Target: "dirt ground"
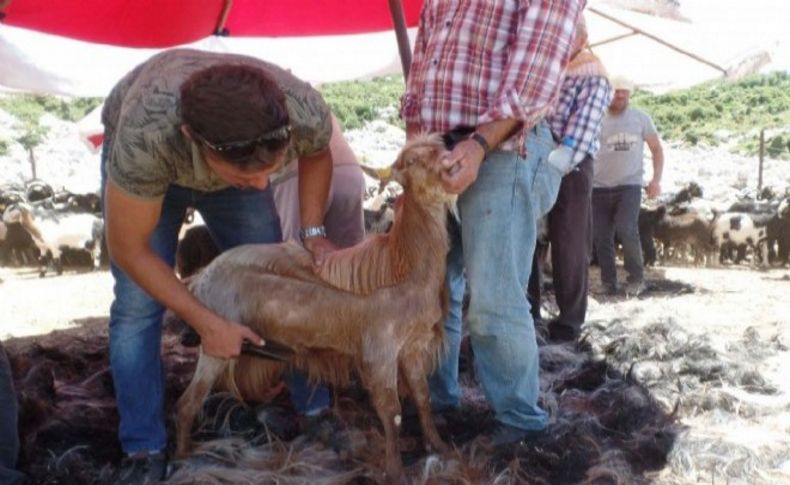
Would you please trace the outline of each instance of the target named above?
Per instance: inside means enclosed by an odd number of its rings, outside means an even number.
[[[638,298],[602,295],[595,268],[591,274],[591,299],[585,331],[593,337],[608,337],[626,329],[625,340],[645,339],[650,327],[662,322],[682,339],[704,338],[715,351],[720,364],[726,366],[752,364],[771,392],[750,392],[748,387],[732,387],[726,382],[711,387],[710,395],[725,396],[717,404],[733,402],[734,410],[708,409],[694,399],[685,400],[682,389],[673,394],[656,389],[655,398],[669,411],[679,402],[679,417],[684,428],[666,467],[652,478],[658,483],[688,483],[701,481],[708,483],[790,483],[790,410],[790,341],[790,269],[755,270],[744,266],[711,269],[666,267],[652,268],[647,271],[648,290]],[[109,272],[66,271],[63,275],[39,278],[35,269],[0,268],[0,308],[5,310],[0,323],[0,337],[10,352],[15,353],[32,343],[53,339],[50,333],[56,330],[67,330],[69,334],[106,335],[108,310],[112,297],[112,279]],[[623,359],[624,371],[635,363]],[[652,342],[631,342],[650,348]],[[549,303],[545,310],[553,311]]]

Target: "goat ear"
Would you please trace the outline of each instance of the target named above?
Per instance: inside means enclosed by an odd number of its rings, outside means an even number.
[[[392,166],[382,167],[371,167],[364,164],[360,163],[360,166],[363,172],[372,178],[381,182],[388,181],[392,176]]]

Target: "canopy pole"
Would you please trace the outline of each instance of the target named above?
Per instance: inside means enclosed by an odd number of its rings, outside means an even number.
[[[632,32],[620,35],[603,40],[590,45],[588,46],[591,48],[597,47],[609,43],[626,38],[640,34],[633,30]]]
[[[402,67],[404,79],[408,79],[409,72],[411,61],[411,51],[405,18],[403,11],[402,5],[400,0],[388,0],[391,13],[394,25]]]
[[[5,10],[11,2],[11,0],[0,0],[0,20],[3,20],[5,17]]]
[[[691,58],[699,62],[715,69],[721,72],[726,76],[728,74],[727,70],[718,65],[699,56],[676,46],[656,36],[618,19],[602,12],[594,7],[587,7],[588,10],[621,26],[628,28],[639,34],[643,35],[665,46]]]
[[[224,0],[223,7],[214,32],[214,35],[221,36],[229,36],[229,31],[225,28],[230,11],[232,6],[233,0]]]

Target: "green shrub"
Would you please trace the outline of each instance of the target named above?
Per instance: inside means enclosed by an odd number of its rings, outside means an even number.
[[[738,82],[722,81],[713,82],[666,94],[654,95],[640,90],[633,94],[632,105],[651,114],[663,139],[693,144],[714,144],[720,142],[712,135],[719,130],[725,130],[731,134],[740,152],[753,155],[759,150],[759,141],[746,138],[754,138],[753,131],[757,129],[772,129],[790,126],[790,72],[777,72],[753,76]],[[787,151],[779,148],[778,140],[771,151],[784,157]],[[782,147],[787,143],[788,134],[782,138]]]
[[[52,96],[21,94],[0,98],[0,107],[23,122],[28,123],[36,123],[44,113],[48,113],[58,118],[68,121],[75,122],[81,119],[90,111],[102,103],[103,98],[67,98]]]
[[[382,78],[377,78],[371,81],[354,81],[325,84],[321,89],[322,95],[345,129],[359,128],[366,122],[377,118],[380,110],[389,107],[397,109],[400,103],[400,98],[405,88],[402,76],[393,76]],[[395,123],[400,123],[396,111],[389,121]]]
[[[0,156],[3,156],[8,154],[9,148],[9,144],[8,140],[1,138],[0,139]]]

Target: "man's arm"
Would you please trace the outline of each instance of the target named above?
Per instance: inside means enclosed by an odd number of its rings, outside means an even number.
[[[300,158],[298,162],[299,196],[301,227],[322,226],[324,219],[326,206],[331,185],[333,169],[331,152],[328,146],[326,148],[314,154]],[[313,237],[304,240],[305,247],[312,253],[314,260],[317,265],[321,264],[326,253],[331,252],[335,248],[326,237]]]
[[[653,163],[653,176],[647,187],[647,194],[649,198],[654,198],[661,194],[661,190],[660,183],[662,176],[664,164],[664,158],[663,149],[658,134],[654,133],[645,137],[645,141],[651,151]]]
[[[107,183],[105,195],[106,225],[108,247],[113,260],[127,275],[154,298],[185,320],[201,335],[203,350],[210,355],[225,358],[239,356],[244,338],[256,344],[263,340],[249,328],[222,318],[201,304],[176,277],[172,269],[151,249],[149,241],[159,220],[162,204],[161,199],[149,200],[134,198],[123,191],[110,179]]]
[[[613,93],[610,85],[607,79],[603,77],[574,78],[579,87],[566,120],[561,142],[570,139],[573,143],[572,148],[574,152],[572,162],[574,166],[580,163],[587,155],[594,156],[597,151],[602,122]]]

